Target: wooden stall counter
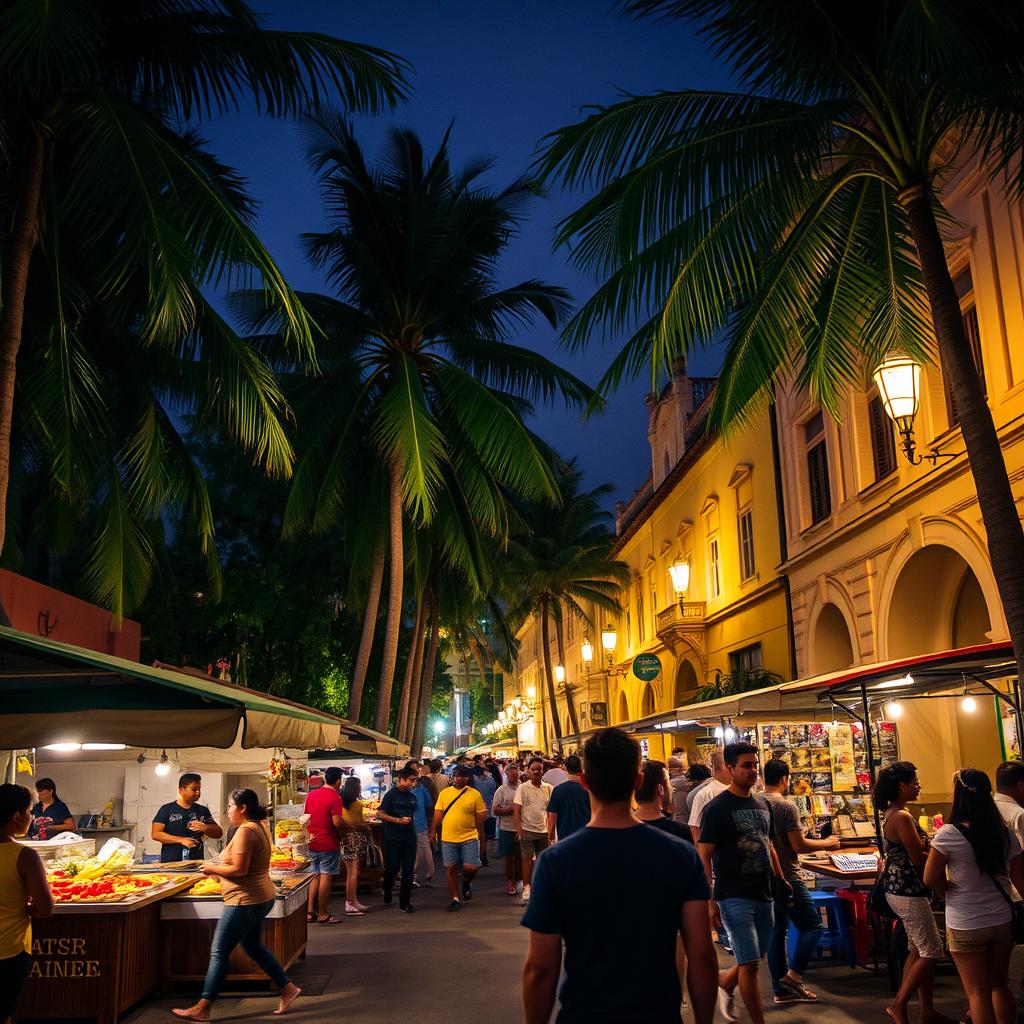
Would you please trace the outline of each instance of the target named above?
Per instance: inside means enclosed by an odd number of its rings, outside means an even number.
[[[800,867],[813,873],[848,883],[852,887],[873,883],[877,875],[878,866],[877,848],[871,847],[844,849],[834,854],[822,853],[799,856]],[[843,858],[853,858],[845,863]],[[872,859],[873,863],[868,863],[867,857]]]
[[[225,907],[220,895],[194,897],[183,894],[162,903],[160,910],[160,924],[163,952],[160,974],[161,988],[167,991],[182,983],[197,985],[206,976],[212,937]],[[286,970],[305,953],[308,929],[306,910],[311,874],[287,876],[282,881],[273,906],[264,923],[263,942]],[[238,946],[231,955],[227,983],[269,982],[262,970]]]
[[[17,1016],[19,1020],[60,1019],[94,1019],[100,1024],[115,1024],[121,1012],[158,990],[160,975],[159,925],[161,902],[192,886],[194,879],[177,879],[120,902],[58,904],[52,918],[33,921],[33,960],[29,977],[18,1003]]]

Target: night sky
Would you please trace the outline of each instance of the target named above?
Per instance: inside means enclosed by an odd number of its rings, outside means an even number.
[[[392,114],[356,120],[365,151],[375,156],[388,123],[413,127],[432,153],[449,122],[455,121],[449,150],[457,166],[474,155],[491,155],[497,162],[486,183],[502,185],[526,170],[543,134],[577,120],[581,106],[613,102],[620,92],[640,93],[685,87],[729,87],[726,77],[687,28],[675,23],[636,22],[612,13],[608,0],[475,0],[377,0],[366,2],[256,2],[273,27],[320,31],[390,49],[413,63],[411,99]],[[218,157],[236,167],[247,178],[252,195],[260,202],[259,232],[295,288],[320,291],[323,280],[305,264],[297,242],[300,231],[323,229],[318,190],[305,162],[306,141],[300,127],[244,113],[201,126]],[[606,482],[614,484],[613,500],[628,498],[650,470],[643,397],[650,381],[645,377],[620,390],[603,415],[586,423],[564,407],[538,409],[534,426],[567,457],[577,456],[589,487]],[[502,285],[536,276],[568,288],[578,303],[590,295],[595,283],[571,267],[565,251],[552,252],[553,228],[583,197],[555,192],[533,205],[521,234],[512,240],[501,268]],[[596,339],[586,354],[570,356],[559,348],[556,334],[543,323],[516,339],[558,360],[590,383],[595,383],[616,351],[615,339]],[[716,357],[708,351],[689,360],[692,374],[714,373]]]

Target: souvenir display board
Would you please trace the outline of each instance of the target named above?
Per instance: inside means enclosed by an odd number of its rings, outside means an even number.
[[[805,818],[817,819],[830,818],[837,833],[849,835],[871,834],[874,811],[870,795],[871,782],[863,727],[858,723],[793,723],[760,725],[757,734],[764,760],[779,758],[790,766],[790,792]],[[872,740],[876,764],[880,767],[899,759],[895,724],[890,722],[872,723]]]

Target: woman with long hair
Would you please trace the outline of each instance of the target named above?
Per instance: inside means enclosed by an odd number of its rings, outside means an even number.
[[[37,852],[14,841],[15,837],[25,837],[32,823],[31,794],[25,786],[3,783],[0,787],[0,1024],[10,1024],[22,988],[29,975],[32,959],[32,918],[47,918],[53,913],[53,903],[42,862]]]
[[[1010,888],[1024,889],[1024,857],[1018,838],[1008,831],[993,798],[990,779],[983,771],[964,767],[954,775],[951,821],[938,830],[932,842],[924,872],[924,881],[934,892],[945,893],[947,944],[969,1000],[972,1024],[1014,1024],[1017,1018],[1016,1002],[1007,985],[1013,938]]]
[[[921,876],[927,857],[928,838],[907,809],[907,804],[917,799],[921,789],[915,764],[901,760],[879,771],[874,790],[874,801],[882,817],[884,856],[882,867],[887,903],[903,923],[908,939],[909,953],[904,965],[901,986],[886,1012],[897,1024],[909,1024],[908,1003],[916,992],[920,1004],[922,1024],[952,1024],[951,1020],[935,1011],[933,1000],[935,962],[943,956],[942,942],[932,911],[929,890]]]
[[[275,890],[269,874],[271,839],[265,823],[268,813],[252,789],[236,789],[231,793],[227,809],[229,821],[237,830],[222,854],[220,863],[202,862],[204,875],[219,877],[225,907],[213,937],[209,965],[200,1000],[189,1008],[171,1010],[178,1018],[195,1021],[209,1021],[211,1005],[218,995],[227,977],[231,953],[239,944],[248,956],[264,970],[281,991],[279,1003],[273,1015],[284,1015],[302,990],[289,980],[279,962],[262,943],[262,924],[275,903]]]
[[[369,831],[366,825],[361,797],[361,780],[354,774],[345,779],[341,791],[342,813],[345,829],[341,838],[341,857],[346,873],[346,914],[350,916],[362,916],[369,908],[358,901],[357,892],[360,862],[367,849],[369,841]]]

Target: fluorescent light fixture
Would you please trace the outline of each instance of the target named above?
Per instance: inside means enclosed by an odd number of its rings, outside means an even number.
[[[900,679],[884,683],[877,684],[877,689],[892,689],[905,687],[914,685],[914,678],[909,674]]]
[[[82,744],[75,742],[61,742],[57,743],[45,745],[41,749],[59,752],[74,752],[82,749]]]
[[[123,750],[126,749],[126,744],[114,743],[92,743],[88,742],[82,744],[81,749],[87,751]]]

